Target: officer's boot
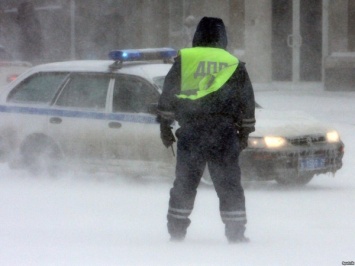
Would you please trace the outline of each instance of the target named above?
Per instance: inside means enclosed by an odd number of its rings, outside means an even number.
[[[236,222],[229,222],[225,224],[225,234],[227,238],[229,243],[245,243],[249,242],[249,238],[245,237],[244,233],[246,229],[244,224],[243,224]]]
[[[180,242],[184,240],[186,235],[188,226],[190,225],[190,219],[177,219],[170,217],[168,217],[168,224],[167,222],[168,231],[170,235],[171,236],[170,241],[175,242]]]

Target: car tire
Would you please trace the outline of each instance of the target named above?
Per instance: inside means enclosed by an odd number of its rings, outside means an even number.
[[[278,184],[286,186],[302,186],[307,184],[311,181],[314,176],[314,174],[296,174],[285,177],[276,177],[275,179]]]
[[[62,156],[60,150],[56,144],[49,138],[40,134],[36,134],[28,137],[21,147],[21,151],[22,163],[27,170],[32,174],[36,175],[41,174],[47,174],[51,176],[57,176],[61,169],[60,164],[62,160]]]

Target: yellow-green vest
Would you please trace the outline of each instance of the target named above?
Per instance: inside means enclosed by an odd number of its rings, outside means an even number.
[[[240,60],[223,49],[218,48],[200,47],[181,49],[179,53],[181,57],[181,91],[177,98],[185,99],[196,100],[220,89],[229,79],[238,67],[239,61]]]

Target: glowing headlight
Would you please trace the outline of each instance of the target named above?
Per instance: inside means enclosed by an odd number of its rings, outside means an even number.
[[[269,148],[278,148],[286,145],[286,139],[282,137],[266,137],[264,138],[266,146]]]
[[[326,137],[328,142],[332,143],[337,142],[339,142],[340,138],[338,133],[335,131],[331,131],[327,133]]]
[[[263,138],[249,137],[248,142],[248,147],[253,148],[265,148],[265,143]]]
[[[262,138],[250,137],[248,141],[248,147],[253,148],[279,148],[286,145],[287,143],[286,139],[281,137],[266,137]]]

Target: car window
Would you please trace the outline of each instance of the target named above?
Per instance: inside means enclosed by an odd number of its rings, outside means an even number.
[[[7,101],[12,102],[24,103],[33,104],[43,103],[48,104],[52,101],[56,93],[65,80],[69,73],[38,73],[26,79],[17,86],[9,95]]]
[[[133,77],[120,77],[116,79],[114,88],[113,99],[113,112],[147,112],[150,104],[158,102],[159,94],[155,88],[145,80]]]
[[[153,78],[154,83],[162,90],[163,89],[163,85],[165,80],[165,76],[161,76]]]
[[[94,109],[105,109],[107,91],[110,79],[110,76],[106,75],[82,74],[72,74],[69,81],[64,88],[55,104],[59,106],[74,107]]]

